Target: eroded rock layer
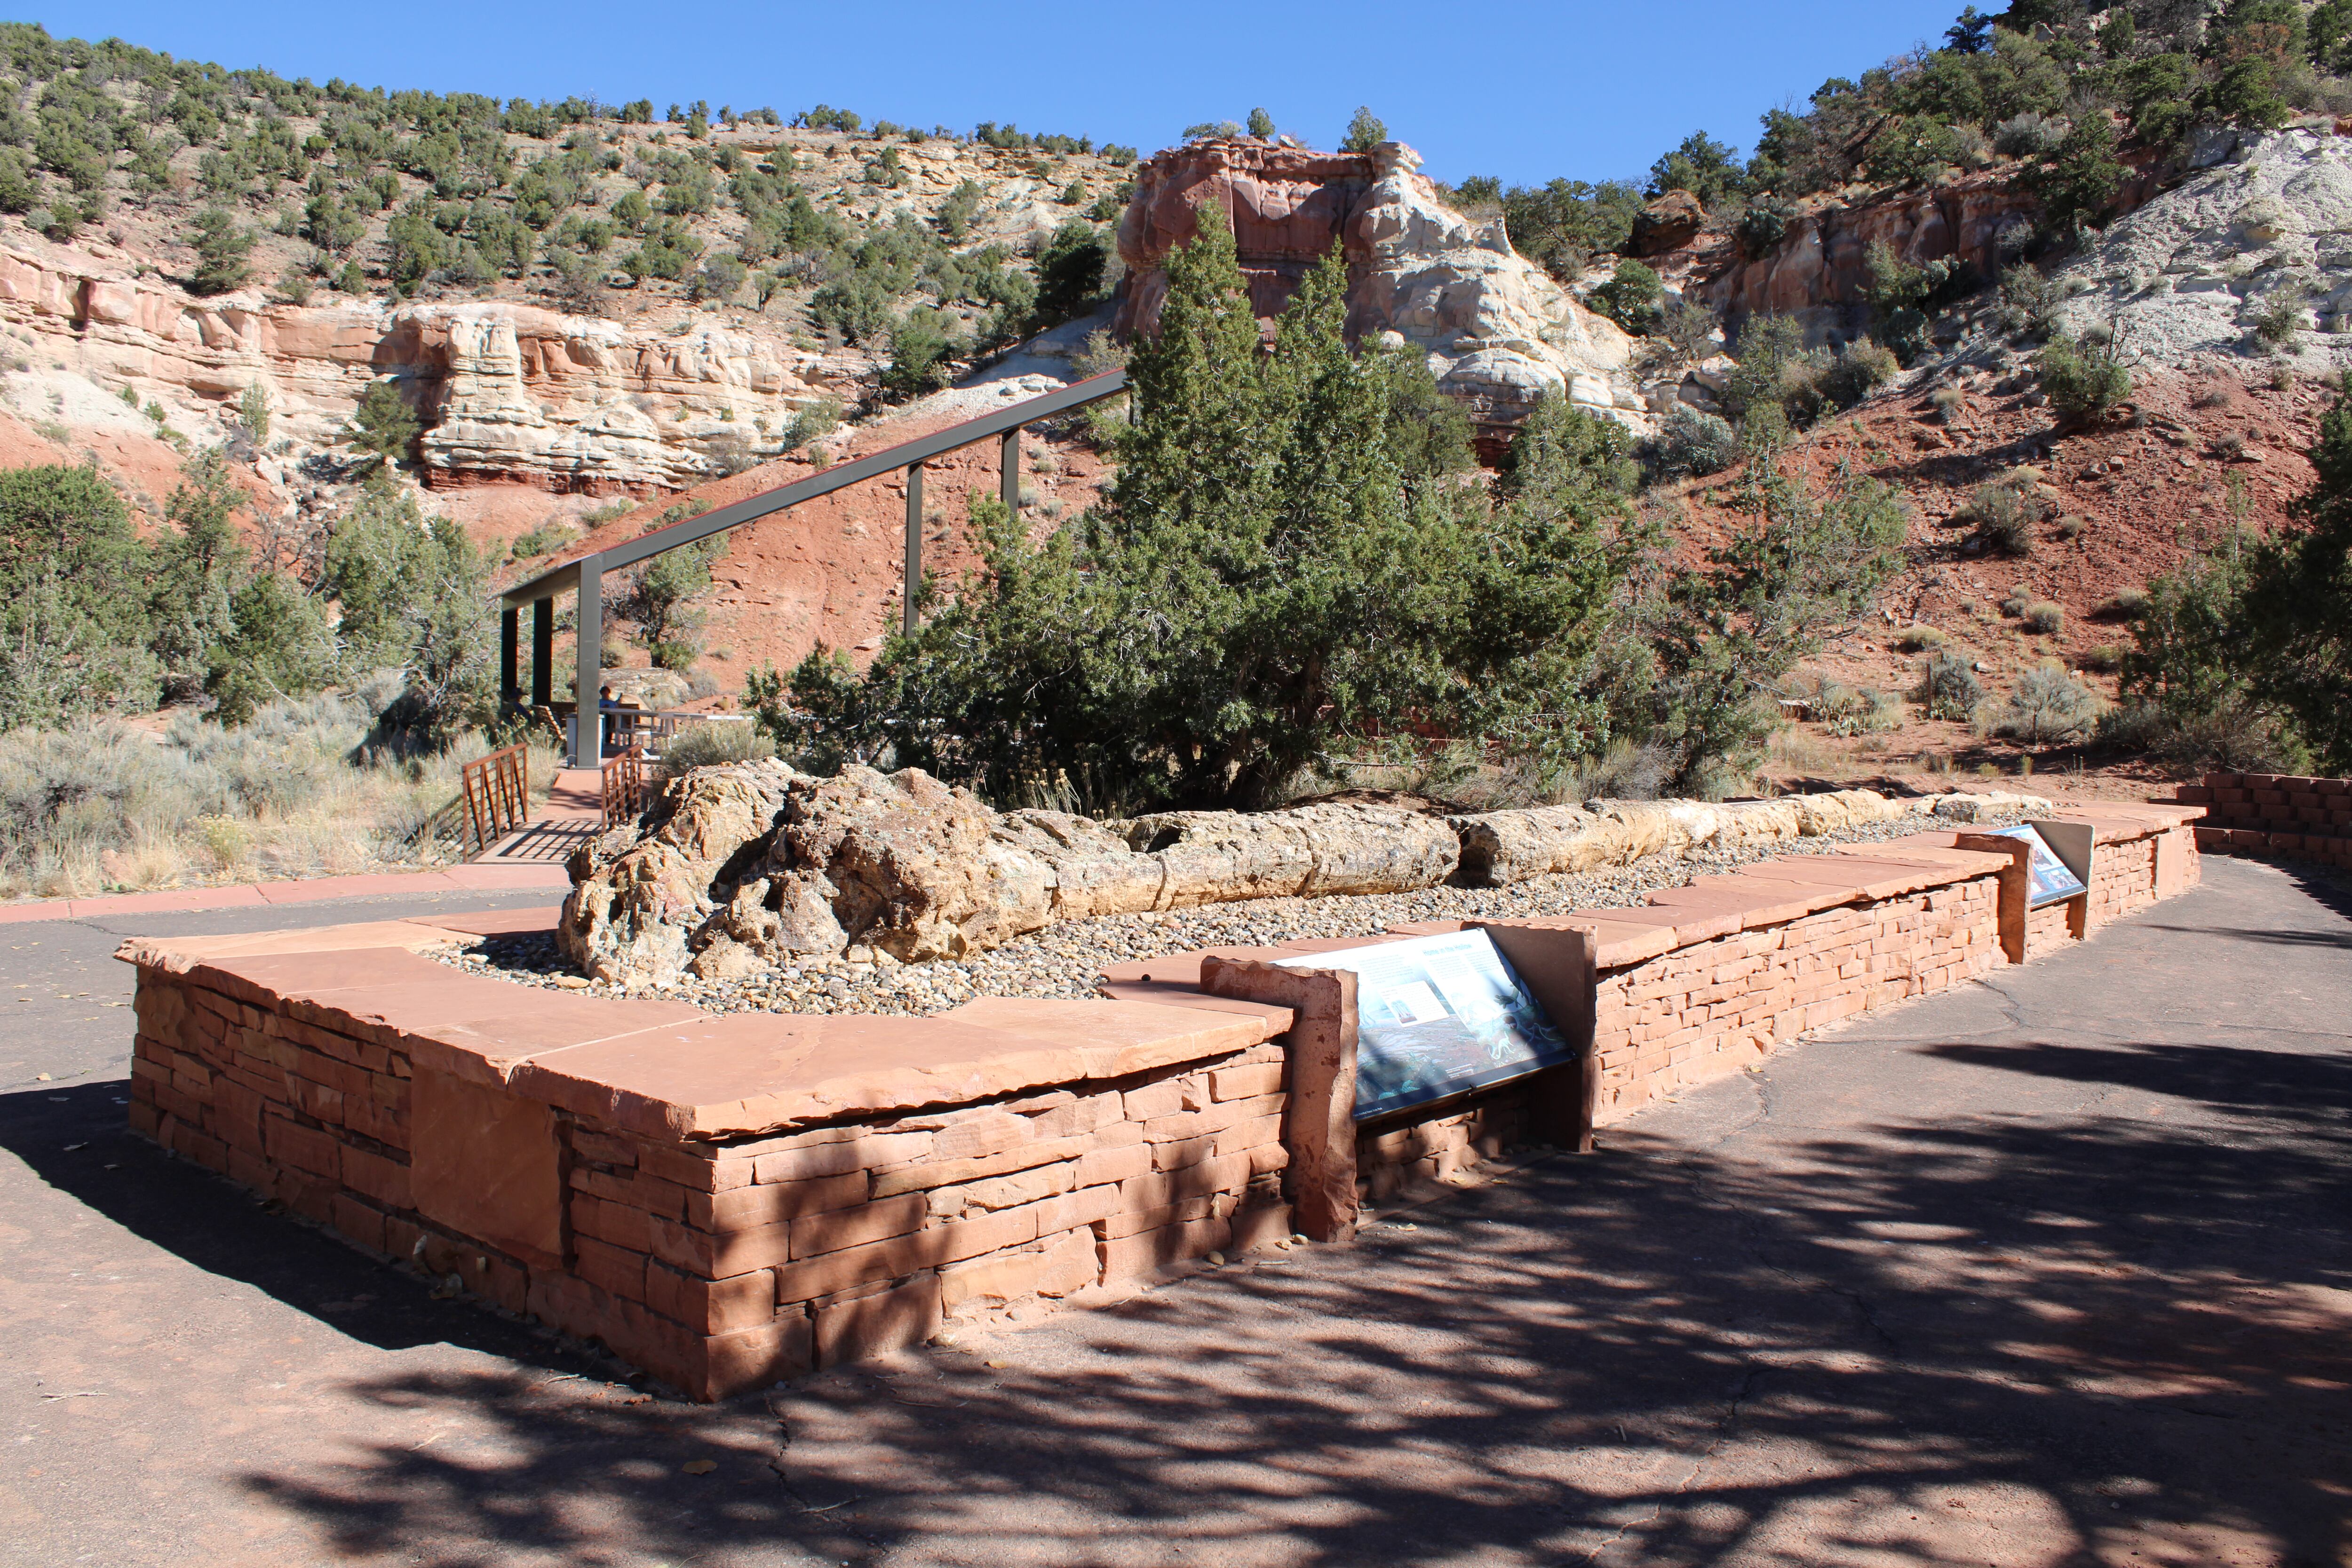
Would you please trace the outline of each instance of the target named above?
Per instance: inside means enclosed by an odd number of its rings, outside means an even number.
[[[777,334],[752,334],[709,323],[678,334],[639,331],[613,321],[505,301],[395,305],[359,299],[313,306],[267,302],[257,290],[200,300],[156,280],[129,276],[68,247],[0,251],[0,319],[49,334],[85,375],[184,389],[197,398],[231,405],[250,385],[263,388],[278,431],[310,447],[331,447],[371,382],[392,376],[427,427],[419,446],[423,479],[435,488],[516,480],[561,491],[648,493],[689,486],[720,471],[734,448],[762,456],[762,426],[778,431],[823,392],[810,378],[818,357]]]

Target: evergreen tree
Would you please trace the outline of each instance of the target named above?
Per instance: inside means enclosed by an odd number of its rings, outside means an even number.
[[[218,294],[236,288],[249,276],[250,268],[246,259],[257,240],[252,232],[238,227],[232,214],[215,206],[201,213],[192,226],[189,242],[197,253],[198,264],[190,282],[191,291],[202,295]]]
[[[419,422],[402,398],[395,380],[388,378],[373,383],[360,399],[345,439],[357,451],[373,456],[373,469],[404,459],[420,429]]]
[[[155,544],[152,646],[160,662],[166,689],[176,695],[189,695],[208,679],[217,645],[236,628],[232,600],[250,573],[248,558],[233,520],[245,502],[220,452],[213,448],[183,466],[180,480],[165,507],[170,531]]]
[[[1389,139],[1386,124],[1376,117],[1368,107],[1358,107],[1340,146],[1343,153],[1366,153]]]
[[[1611,719],[1601,672],[1633,533],[1626,522],[1636,470],[1623,429],[1560,405],[1549,410],[1503,496],[1448,477],[1459,457],[1415,451],[1411,479],[1394,437],[1418,418],[1398,405],[1402,370],[1386,356],[1352,354],[1344,340],[1346,269],[1336,251],[1307,273],[1265,348],[1227,227],[1213,221],[1172,257],[1158,336],[1137,344],[1129,363],[1133,418],[1118,438],[1118,479],[1100,509],[1038,542],[992,498],[973,507],[985,568],[944,599],[912,638],[892,638],[863,679],[822,649],[783,680],[763,679],[761,708],[779,738],[816,767],[849,759],[919,764],[1008,800],[1060,774],[1103,805],[1263,805],[1291,778],[1421,726],[1555,763],[1605,745]]]
[[[2352,375],[2347,375],[2308,454],[2317,475],[2312,488],[2298,502],[2296,522],[2262,543],[2253,554],[2237,624],[2242,637],[2240,665],[2255,690],[2290,714],[2325,772],[2352,773]]]

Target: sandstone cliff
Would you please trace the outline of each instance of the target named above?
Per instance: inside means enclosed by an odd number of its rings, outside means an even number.
[[[685,333],[657,333],[506,300],[394,305],[369,299],[305,306],[268,302],[257,291],[202,300],[89,251],[32,242],[0,251],[0,320],[30,330],[59,371],[152,397],[177,391],[181,401],[232,405],[249,385],[265,389],[277,433],[306,447],[331,446],[371,381],[393,376],[428,427],[420,444],[423,480],[434,489],[506,480],[586,494],[677,489],[718,471],[713,445],[736,437],[753,448],[820,395],[819,356],[782,337],[704,321]]]
[[[1310,266],[1338,244],[1349,269],[1349,331],[1360,341],[1390,334],[1426,354],[1442,387],[1463,401],[1487,445],[1502,443],[1546,389],[1563,393],[1578,405],[1646,430],[1650,407],[1636,370],[1633,342],[1614,324],[1587,310],[1542,270],[1514,253],[1500,221],[1480,226],[1442,204],[1411,148],[1391,142],[1365,154],[1330,153],[1247,140],[1210,140],[1163,152],[1138,167],[1136,189],[1119,229],[1119,248],[1129,276],[1116,325],[1123,332],[1153,331],[1167,292],[1166,258],[1194,235],[1202,211],[1218,212],[1231,226],[1255,311],[1270,323]]]
[[[2092,247],[2056,271],[2071,293],[2060,314],[2074,331],[2105,324],[2136,363],[2151,367],[2182,367],[2198,359],[2275,349],[2308,374],[2352,368],[2352,140],[2312,130],[2263,132],[2209,132],[2195,145],[2189,179],[2111,225]],[[2268,343],[2256,331],[2272,311],[2278,317]]]

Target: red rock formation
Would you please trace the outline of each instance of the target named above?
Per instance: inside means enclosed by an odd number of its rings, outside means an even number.
[[[2003,247],[2021,244],[2040,216],[2040,204],[2003,177],[1986,175],[1931,190],[1902,193],[1861,205],[1817,205],[1792,217],[1782,239],[1767,254],[1750,260],[1721,232],[1697,234],[1680,255],[1692,269],[1691,293],[1734,321],[1756,311],[1789,311],[1863,302],[1868,280],[1866,255],[1873,243],[1884,240],[1902,259],[1918,264],[1958,256],[1971,264],[1987,282],[1998,276]],[[2154,168],[2135,169],[2119,195],[2116,214],[2128,213],[2150,199],[2160,188]]]
[[[1330,153],[1247,141],[1215,140],[1191,143],[1159,153],[1138,167],[1135,191],[1120,226],[1118,244],[1131,278],[1114,325],[1122,335],[1154,330],[1166,294],[1165,258],[1198,233],[1196,212],[1211,203],[1233,224],[1239,265],[1249,285],[1254,311],[1270,325],[1308,268],[1337,242],[1351,209],[1380,175],[1370,154]]]
[[[1215,212],[1230,223],[1254,310],[1268,331],[1307,270],[1336,246],[1343,247],[1349,279],[1347,331],[1356,340],[1384,339],[1423,351],[1441,386],[1465,405],[1485,450],[1499,450],[1537,400],[1549,392],[1643,429],[1650,416],[1634,374],[1631,342],[1613,324],[1584,309],[1552,279],[1513,251],[1501,222],[1478,225],[1442,203],[1411,148],[1389,142],[1363,154],[1334,154],[1238,139],[1203,141],[1162,153],[1143,164],[1118,238],[1129,277],[1115,325],[1122,333],[1153,332],[1167,295],[1166,258],[1198,232],[1201,213]]]
[[[1706,210],[1693,193],[1675,189],[1649,204],[1635,216],[1631,232],[1631,253],[1636,257],[1663,256],[1686,246],[1705,227]]]

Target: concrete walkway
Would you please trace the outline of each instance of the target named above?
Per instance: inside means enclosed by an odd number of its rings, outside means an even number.
[[[368,898],[499,893],[524,889],[570,889],[569,878],[561,861],[551,864],[509,862],[462,864],[427,871],[371,874],[166,889],[68,900],[45,900],[0,904],[0,925],[199,911],[278,908]],[[296,916],[286,916],[279,924],[317,923]]]
[[[2211,858],[2205,888],[2109,928],[2081,950],[1852,1026],[1603,1133],[1603,1149],[1383,1217],[1358,1246],[1250,1261],[988,1341],[835,1373],[715,1409],[648,1398],[534,1335],[368,1261],[121,1133],[128,973],[102,960],[124,921],[0,933],[30,1003],[0,1002],[0,1529],[23,1563],[1070,1564],[1653,1563],[2342,1564],[2352,1533],[2352,903],[2290,869]]]

